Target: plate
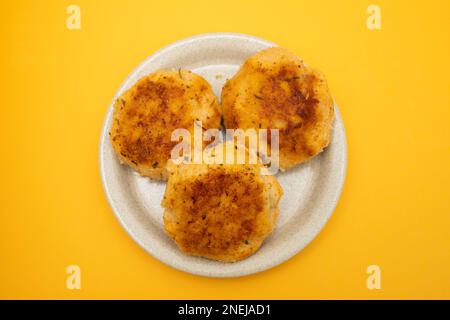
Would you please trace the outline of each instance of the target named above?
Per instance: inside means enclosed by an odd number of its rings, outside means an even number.
[[[259,51],[276,44],[252,36],[226,33],[215,33],[196,36],[173,43],[152,55],[136,68],[120,87],[110,104],[104,123],[101,135],[99,158],[101,177],[106,195],[112,209],[122,225],[134,240],[150,254],[164,263],[180,270],[199,275],[213,277],[234,277],[247,275],[269,269],[289,259],[300,251],[317,236],[330,217],[339,199],[345,178],[347,158],[346,139],[342,120],[338,109],[335,104],[335,121],[330,146],[318,156],[294,169],[277,175],[284,192],[279,204],[280,211],[279,218],[273,232],[255,254],[244,260],[233,263],[223,263],[183,254],[165,233],[163,225],[163,210],[160,204],[165,190],[165,183],[155,181],[142,177],[130,168],[120,164],[109,141],[108,134],[111,123],[113,110],[113,101],[140,78],[159,69],[189,69],[205,78],[211,84],[216,95],[220,97],[221,88],[227,79],[233,76],[243,62],[250,56]]]

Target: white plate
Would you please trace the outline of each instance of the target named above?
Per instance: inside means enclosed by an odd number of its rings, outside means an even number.
[[[321,230],[329,218],[338,200],[343,186],[346,170],[347,154],[345,134],[341,116],[335,105],[336,116],[331,144],[323,153],[295,169],[276,175],[285,193],[280,202],[280,212],[278,221],[272,235],[266,239],[259,251],[245,260],[229,264],[186,255],[177,249],[176,245],[165,233],[163,227],[163,210],[160,205],[166,184],[141,177],[131,169],[120,164],[113,150],[108,137],[113,108],[111,102],[102,130],[100,146],[100,170],[105,192],[112,209],[123,226],[136,242],[157,259],[175,268],[194,274],[213,277],[233,277],[246,275],[266,270],[287,260],[304,248]],[[213,87],[215,94],[219,97],[224,82],[234,74],[242,63],[251,55],[275,44],[247,35],[217,33],[197,36],[173,43],[149,57],[131,73],[115,95],[113,101],[140,78],[159,69],[178,68],[189,69],[205,78]]]

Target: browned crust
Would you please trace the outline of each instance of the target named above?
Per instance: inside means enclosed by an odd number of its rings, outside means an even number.
[[[110,138],[113,146],[121,161],[129,165],[143,175],[155,179],[167,179],[166,163],[170,157],[170,152],[177,142],[170,141],[173,129],[184,128],[190,130],[193,134],[193,125],[195,120],[201,120],[204,129],[219,128],[221,116],[220,108],[209,84],[201,77],[189,71],[179,70],[177,71],[159,71],[143,78],[116,100],[113,123],[110,132]]]
[[[265,238],[271,233],[278,214],[278,202],[282,193],[281,188],[274,177],[261,175],[261,164],[255,165],[185,165],[174,166],[170,176],[162,204],[165,209],[164,218],[166,231],[175,241],[182,251],[192,255],[199,256],[221,261],[231,262],[243,259],[258,250]]]
[[[243,65],[236,75],[226,83],[222,91],[222,104],[225,128],[257,128],[279,129],[280,137],[280,164],[282,169],[286,169],[296,165],[314,156],[320,152],[329,144],[331,128],[333,117],[333,102],[324,77],[321,73],[307,66],[293,54],[282,48],[277,47],[264,50],[249,58]]]

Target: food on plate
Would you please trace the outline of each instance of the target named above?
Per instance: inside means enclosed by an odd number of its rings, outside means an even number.
[[[182,70],[161,70],[142,78],[129,89],[116,99],[114,106],[113,122],[109,133],[112,145],[121,162],[130,166],[142,175],[157,180],[167,180],[166,165],[171,156],[171,151],[178,141],[171,141],[172,132],[176,129],[184,128],[193,133],[195,121],[201,121],[203,129],[220,128],[221,112],[217,99],[207,81],[200,76],[190,71]]]
[[[235,76],[228,80],[222,91],[221,99],[225,128],[254,128],[279,129],[279,157],[280,169],[285,170],[293,167],[307,160],[320,153],[329,144],[334,116],[333,101],[323,74],[307,65],[295,55],[281,47],[274,47],[259,52],[249,58],[241,67]]]
[[[164,214],[164,223],[166,232],[175,242],[182,251],[188,254],[226,262],[234,262],[245,258],[257,251],[267,236],[271,233],[278,216],[278,203],[282,194],[282,189],[274,176],[269,174],[260,161],[255,164],[233,164],[204,162],[203,164],[189,164],[183,163],[176,165],[171,160],[168,164],[169,177],[162,204],[165,209]],[[209,148],[208,159],[214,158],[216,149]],[[215,145],[223,148],[232,141]]]

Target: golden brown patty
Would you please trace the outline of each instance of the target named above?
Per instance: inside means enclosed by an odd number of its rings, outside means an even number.
[[[252,56],[245,62],[236,75],[227,82],[222,91],[222,104],[225,128],[256,128],[279,129],[279,156],[281,169],[288,169],[310,158],[319,153],[329,144],[332,125],[334,115],[333,102],[324,77],[320,72],[306,65],[297,57],[285,49],[277,47],[264,50]]]
[[[167,172],[165,168],[172,149],[178,142],[171,142],[171,135],[173,130],[179,128],[188,129],[192,135],[194,120],[200,120],[204,129],[220,127],[221,114],[217,99],[213,93],[209,84],[201,77],[189,71],[180,70],[178,71],[159,71],[141,79],[131,88],[119,97],[114,104],[114,118],[110,133],[110,138],[113,146],[121,161],[131,166],[142,175],[155,179],[167,180]]]
[[[254,165],[246,164],[221,165],[217,164],[187,164],[175,165],[170,162],[168,166],[170,173],[162,205],[165,209],[164,220],[166,232],[171,236],[182,251],[189,254],[227,262],[232,262],[243,259],[256,252],[266,237],[271,233],[278,214],[278,203],[283,191],[274,176],[261,174],[268,171],[259,163]]]

